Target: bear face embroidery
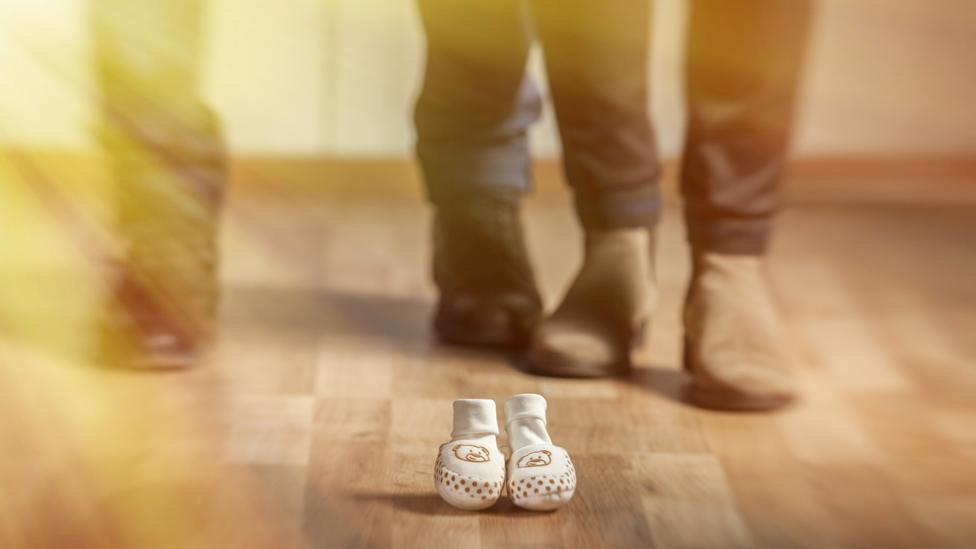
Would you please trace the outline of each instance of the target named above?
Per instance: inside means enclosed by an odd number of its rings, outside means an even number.
[[[517,466],[520,468],[536,467],[545,466],[551,464],[551,452],[547,450],[542,450],[529,453],[524,456],[518,461]]]
[[[488,462],[490,458],[488,449],[484,447],[475,445],[460,444],[453,446],[453,453],[457,458],[467,462],[480,463]]]

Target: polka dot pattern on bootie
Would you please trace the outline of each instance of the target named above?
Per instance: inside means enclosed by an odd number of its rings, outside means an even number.
[[[577,477],[575,467],[566,450],[551,444],[540,444],[515,451],[508,464],[508,477],[506,487],[514,505],[528,509],[542,511],[550,511],[566,505],[573,496],[577,487]],[[537,457],[544,454],[548,459]]]
[[[474,510],[486,508],[494,504],[502,494],[505,486],[504,457],[495,444],[480,443],[476,444],[466,441],[453,441],[442,446],[434,465],[433,481],[438,494],[450,504],[461,509]]]
[[[576,476],[575,469],[567,452],[561,450],[564,458],[564,468],[556,474],[544,474],[509,480],[508,488],[510,497],[516,502],[530,497],[563,493],[572,493],[576,486]]]
[[[494,480],[489,480],[460,474],[446,467],[439,456],[435,463],[434,482],[439,488],[455,492],[458,497],[464,497],[482,500],[495,500],[500,496],[504,486],[504,477],[500,476]]]

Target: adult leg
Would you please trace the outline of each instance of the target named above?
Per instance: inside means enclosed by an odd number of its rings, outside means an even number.
[[[541,305],[523,241],[518,211],[518,199],[530,186],[530,162],[527,144],[527,128],[540,116],[540,97],[524,72],[532,38],[524,0],[467,1],[447,0],[417,0],[427,40],[427,62],[423,87],[416,106],[417,152],[430,201],[434,206],[434,278],[441,295],[434,326],[442,338],[458,343],[508,346],[524,342],[540,313]]]
[[[693,397],[706,406],[740,408],[772,408],[792,400],[795,391],[783,363],[781,325],[763,279],[760,256],[766,250],[776,209],[791,127],[792,112],[805,53],[811,10],[810,0],[750,0],[727,2],[720,0],[694,0],[692,9],[688,47],[687,84],[689,111],[688,136],[682,170],[682,186],[689,237],[692,246],[694,271],[686,308],[686,366],[694,373]]]
[[[113,286],[114,307],[107,319],[105,345],[110,357],[140,366],[166,367],[187,366],[200,359],[211,341],[215,327],[216,287],[216,237],[218,214],[225,187],[224,153],[217,121],[198,96],[200,50],[203,0],[171,0],[164,2],[133,2],[126,0],[95,0],[92,8],[98,75],[102,93],[101,140],[111,160],[116,186],[117,223],[124,249]]]
[[[810,0],[750,0],[732,3],[719,0],[694,0],[691,11],[687,61],[688,133],[681,179],[690,240],[696,250],[728,254],[761,254],[766,248],[773,218],[779,202],[779,189],[787,152],[794,103],[805,53],[811,8]]]
[[[630,366],[630,350],[653,302],[650,229],[656,221],[660,204],[658,189],[659,164],[648,112],[647,74],[649,49],[650,0],[569,0],[561,2],[537,1],[533,4],[536,25],[545,53],[545,58],[563,145],[565,173],[575,195],[577,210],[586,234],[584,263],[555,313],[543,323],[535,339],[528,365],[537,372],[570,376],[598,376],[625,370]]]

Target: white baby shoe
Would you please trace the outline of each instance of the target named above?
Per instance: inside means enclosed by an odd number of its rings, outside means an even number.
[[[464,510],[478,510],[488,508],[495,504],[501,494],[505,479],[505,459],[498,447],[496,438],[499,432],[494,401],[483,399],[460,399],[453,402],[453,429],[450,441],[441,446],[435,463],[434,483],[438,493],[447,503]]]
[[[512,397],[505,403],[506,427],[512,454],[508,462],[508,492],[514,504],[530,510],[547,511],[562,507],[570,501],[576,489],[576,473],[567,451],[553,444],[546,430],[546,400],[539,394],[523,394]]]

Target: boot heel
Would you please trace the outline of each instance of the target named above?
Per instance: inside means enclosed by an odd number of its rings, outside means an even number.
[[[691,373],[694,371],[694,367],[691,352],[691,343],[687,335],[683,335],[682,360],[682,366],[685,372]]]
[[[642,348],[648,339],[649,325],[650,324],[648,320],[642,320],[632,329],[630,341],[630,350],[637,350]]]

